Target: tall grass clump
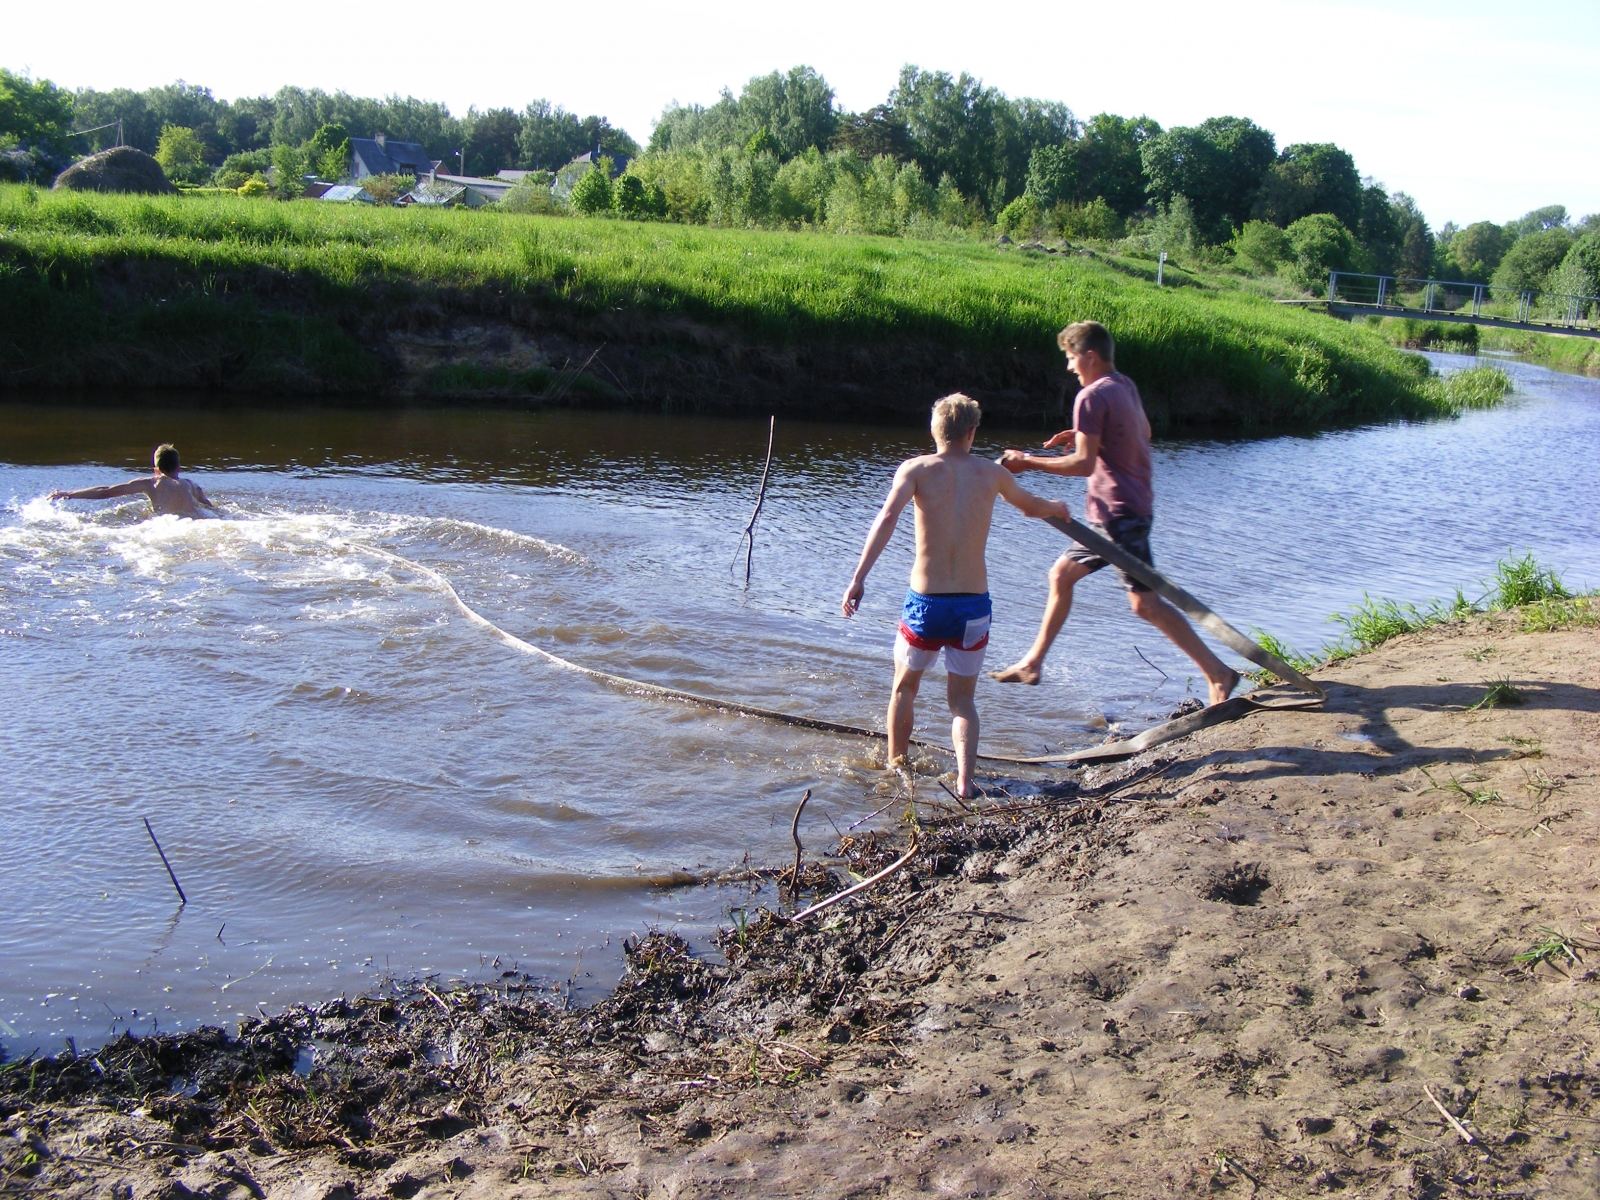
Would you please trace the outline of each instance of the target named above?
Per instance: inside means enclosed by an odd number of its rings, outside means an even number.
[[[1499,405],[1514,386],[1509,376],[1495,365],[1460,370],[1428,379],[1424,386],[1436,408],[1443,413],[1455,415],[1465,411],[1488,409]]]
[[[986,244],[726,229],[492,211],[400,209],[218,197],[155,198],[79,193],[33,195],[0,187],[0,318],[10,334],[0,345],[0,374],[14,382],[91,381],[95,362],[176,352],[160,313],[180,300],[210,312],[214,337],[240,342],[231,357],[264,361],[283,350],[287,327],[269,334],[271,312],[291,316],[299,337],[326,348],[304,371],[328,390],[369,388],[378,368],[341,343],[351,329],[409,322],[408,306],[514,317],[534,307],[592,320],[613,313],[691,319],[766,345],[879,344],[890,338],[1057,362],[1053,335],[1069,320],[1092,318],[1106,323],[1118,338],[1119,363],[1151,398],[1222,394],[1240,425],[1313,424],[1429,415],[1448,411],[1420,358],[1399,352],[1370,330],[1209,286],[1158,289],[1098,259],[1002,252]]]
[[[1376,599],[1364,594],[1362,603],[1349,614],[1334,614],[1332,619],[1345,626],[1344,638],[1323,650],[1330,657],[1339,657],[1374,648],[1395,637],[1430,626],[1463,619],[1475,613],[1517,611],[1522,615],[1521,627],[1528,631],[1549,630],[1572,624],[1586,625],[1595,623],[1594,594],[1576,595],[1566,588],[1555,570],[1543,565],[1531,554],[1499,560],[1479,599],[1471,602],[1459,587],[1450,601],[1436,601],[1425,607],[1381,598]]]
[[[1449,600],[1436,600],[1425,606],[1364,595],[1361,603],[1348,613],[1336,613],[1330,618],[1344,627],[1343,635],[1311,655],[1302,654],[1289,644],[1262,630],[1253,630],[1258,644],[1304,674],[1323,664],[1377,648],[1396,637],[1428,627],[1458,621],[1479,613],[1516,612],[1522,632],[1543,632],[1576,626],[1593,627],[1600,623],[1600,593],[1575,594],[1567,588],[1556,571],[1539,563],[1531,553],[1499,560],[1478,601],[1470,600],[1460,587]],[[1276,677],[1262,669],[1250,675],[1259,683],[1269,683]]]
[[[1258,645],[1298,672],[1306,675],[1327,660],[1326,652],[1322,657],[1303,655],[1291,645],[1270,632],[1254,627],[1251,632]],[[1278,680],[1278,676],[1264,667],[1247,673],[1250,679],[1261,685],[1268,685]]]
[[[1334,614],[1332,619],[1345,626],[1344,648],[1346,654],[1373,649],[1396,637],[1428,626],[1461,619],[1480,610],[1458,589],[1451,601],[1435,601],[1425,608],[1409,603],[1404,604],[1385,598],[1374,598],[1364,593],[1362,602],[1350,614]]]
[[[1513,389],[1513,383],[1507,373],[1495,366],[1484,366],[1454,372],[1444,378],[1447,401],[1452,410],[1485,409],[1498,405]]]
[[[1501,560],[1497,565],[1495,574],[1489,582],[1488,604],[1494,610],[1505,610],[1550,600],[1566,600],[1572,598],[1572,593],[1565,587],[1557,573],[1553,569],[1540,565],[1531,552],[1521,557]]]

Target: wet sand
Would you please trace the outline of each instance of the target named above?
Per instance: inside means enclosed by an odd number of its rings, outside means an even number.
[[[910,867],[858,899],[799,927],[761,915],[721,938],[726,964],[691,957],[668,935],[643,940],[617,993],[590,1009],[568,1011],[514,977],[453,993],[418,987],[245,1024],[238,1039],[202,1034],[114,1043],[92,1058],[15,1065],[0,1076],[0,1188],[19,1194],[142,1197],[886,1195],[1156,1195],[1591,1196],[1600,1178],[1600,1073],[1591,1062],[1600,1010],[1595,854],[1600,842],[1600,638],[1593,627],[1523,634],[1506,614],[1423,631],[1318,673],[1331,692],[1324,712],[1261,714],[1062,784],[1049,802],[1006,806],[972,819],[925,804],[919,854]],[[866,836],[804,881],[818,896],[899,856],[904,842]],[[1521,692],[1518,705],[1473,708],[1500,678]]]

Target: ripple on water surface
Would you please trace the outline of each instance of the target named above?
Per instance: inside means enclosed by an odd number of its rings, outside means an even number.
[[[917,431],[783,424],[746,590],[739,544],[765,454],[766,422],[571,414],[275,414],[269,433],[254,414],[74,411],[14,406],[0,479],[0,635],[8,715],[0,740],[17,796],[5,815],[11,918],[0,930],[0,1035],[11,1053],[157,1021],[162,1029],[373,985],[384,974],[496,975],[514,965],[544,979],[610,983],[621,938],[651,923],[702,932],[744,893],[701,889],[663,893],[640,882],[678,870],[784,859],[794,801],[813,786],[804,837],[815,847],[890,799],[867,744],[620,693],[512,649],[457,608],[437,580],[506,632],[602,671],[862,725],[880,725],[910,541],[903,529],[873,574],[863,614],[845,623],[835,606],[896,461],[922,448]],[[1591,503],[1600,453],[1600,384],[1513,365],[1523,388],[1507,408],[1450,421],[1251,441],[1166,443],[1157,448],[1156,562],[1241,627],[1261,626],[1306,649],[1337,633],[1326,617],[1370,592],[1419,602],[1481,579],[1510,547],[1566,568],[1570,583],[1600,583],[1600,529]],[[1193,690],[1193,668],[1133,616],[1110,573],[1086,581],[1041,688],[981,687],[985,746],[1001,753],[1047,753],[1156,720]],[[143,519],[143,503],[49,505],[45,492],[107,480],[177,431],[186,456],[229,520]],[[1030,641],[1060,536],[1001,507],[992,540],[993,661],[1010,662]],[[191,899],[181,912],[139,818],[149,817]],[[947,738],[937,678],[920,712],[923,736]],[[1082,484],[1028,480],[1081,510]],[[990,451],[1040,435],[984,431]]]

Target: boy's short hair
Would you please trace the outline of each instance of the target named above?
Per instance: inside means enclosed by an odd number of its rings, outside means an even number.
[[[931,428],[936,442],[948,445],[959,440],[969,432],[977,428],[981,420],[981,409],[978,403],[962,393],[954,393],[935,402],[932,409]]]
[[[176,447],[169,442],[156,447],[154,461],[157,471],[167,475],[176,475],[179,470],[179,456]]]
[[[1058,345],[1062,350],[1077,353],[1094,352],[1109,365],[1114,365],[1114,341],[1108,330],[1100,322],[1086,320],[1070,324],[1058,333]]]

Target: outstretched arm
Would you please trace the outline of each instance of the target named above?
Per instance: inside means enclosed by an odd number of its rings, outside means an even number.
[[[149,495],[152,480],[143,477],[121,484],[86,488],[69,491],[59,490],[51,492],[48,498],[53,501],[62,499],[79,500],[100,500],[140,494]]]
[[[214,512],[220,511],[214,502],[209,499],[199,485],[193,484],[194,493],[199,503]]]
[[[842,600],[841,609],[846,617],[852,616],[858,609],[864,592],[865,579],[887,545],[897,526],[898,517],[916,493],[910,465],[908,461],[898,469],[887,497],[868,533],[856,570]]]
[[[1000,475],[999,494],[1025,515],[1034,518],[1056,517],[1071,520],[1070,510],[1065,501],[1048,499],[1036,495],[1021,486],[1010,472]]]
[[[1070,429],[1054,436],[1044,444],[1047,449],[1074,442],[1074,449],[1063,456],[1041,456],[1014,449],[1007,449],[1000,460],[1000,464],[1016,475],[1030,469],[1063,476],[1086,476],[1092,474],[1097,461],[1101,440],[1100,435],[1090,435]]]

